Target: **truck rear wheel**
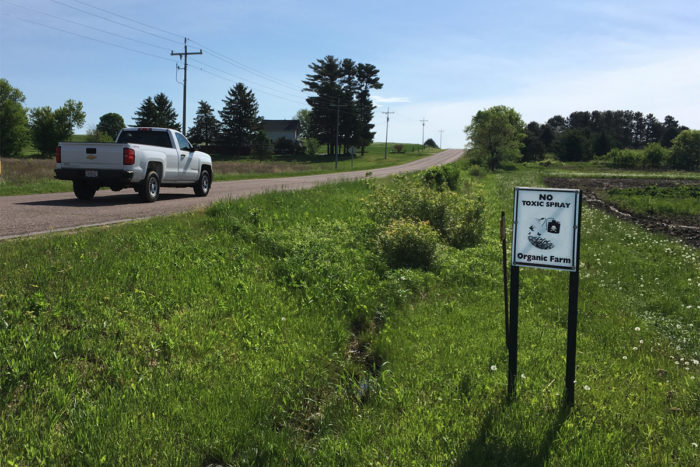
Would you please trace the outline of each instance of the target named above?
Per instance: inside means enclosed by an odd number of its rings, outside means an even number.
[[[211,173],[208,169],[204,169],[201,173],[199,178],[197,182],[195,183],[194,188],[195,195],[201,197],[207,196],[211,186]]]
[[[144,181],[142,186],[140,186],[138,192],[140,197],[142,201],[147,202],[153,202],[157,200],[159,196],[160,184],[160,179],[156,171],[149,171]]]
[[[73,180],[73,189],[74,193],[79,200],[88,201],[93,199],[98,187],[88,182],[81,180]]]

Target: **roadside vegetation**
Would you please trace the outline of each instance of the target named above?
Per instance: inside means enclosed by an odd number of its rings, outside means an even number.
[[[522,273],[518,394],[513,402],[506,399],[507,353],[505,349],[498,221],[502,209],[511,217],[513,186],[538,185],[554,169],[540,167],[471,175],[452,167],[387,180],[329,185],[302,192],[272,193],[215,204],[205,211],[104,228],[0,242],[0,459],[11,464],[67,463],[112,464],[398,464],[696,465],[700,460],[700,266],[699,250],[583,206],[576,404],[570,411],[562,407],[566,337],[567,275],[527,268]]]

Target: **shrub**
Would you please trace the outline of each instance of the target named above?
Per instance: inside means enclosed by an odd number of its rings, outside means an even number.
[[[395,144],[394,147],[394,152],[398,153],[402,153],[404,148],[404,145],[402,144]]]
[[[401,219],[406,219],[416,222],[427,222],[451,245],[458,248],[475,245],[481,240],[484,228],[484,202],[480,199],[458,194],[452,191],[436,192],[421,184],[409,181],[406,177],[402,177],[400,181],[395,184],[395,188],[377,187],[375,195],[368,204],[368,212],[371,219],[381,228]]]
[[[429,187],[438,191],[443,191],[446,187],[453,191],[457,190],[457,186],[460,175],[460,171],[453,165],[443,165],[445,166],[433,167],[423,172],[422,177],[423,182]]]
[[[274,153],[282,155],[289,154],[297,154],[299,151],[298,143],[292,140],[285,137],[277,139],[274,143]]]
[[[424,142],[424,146],[427,147],[438,149],[439,148],[435,141],[431,138],[430,138]]]
[[[308,156],[314,156],[317,154],[319,147],[320,149],[320,144],[318,140],[314,138],[308,138],[304,141],[304,145],[305,153]]]
[[[476,177],[480,177],[486,174],[485,173],[485,172],[481,166],[477,165],[471,165],[468,172],[470,176]]]
[[[664,166],[667,158],[667,151],[661,144],[657,143],[652,143],[647,146],[644,150],[644,162],[646,167],[656,168]]]
[[[448,244],[456,248],[462,248],[474,246],[481,242],[485,227],[485,221],[484,212],[485,206],[482,198],[469,198],[462,196],[457,196],[454,201],[449,203],[445,209],[444,232],[443,234],[446,239]]]
[[[378,242],[379,248],[388,265],[393,268],[421,268],[427,270],[433,265],[435,254],[439,241],[439,234],[426,221],[418,222],[408,219],[399,219],[390,223],[388,227],[379,235]]]
[[[693,170],[700,169],[700,130],[685,130],[680,133],[672,140],[671,157],[671,166],[676,169]]]
[[[610,151],[606,157],[611,163],[614,168],[638,168],[643,167],[644,155],[641,151],[629,149],[621,149],[615,148]]]

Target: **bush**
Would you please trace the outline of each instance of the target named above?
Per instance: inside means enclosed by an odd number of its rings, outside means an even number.
[[[657,143],[652,143],[647,146],[644,150],[644,163],[646,167],[655,168],[661,167],[666,164],[667,156],[667,151],[661,144]]]
[[[475,177],[480,177],[486,174],[484,170],[481,166],[477,165],[471,165],[468,171],[469,175]]]
[[[114,142],[114,138],[113,138],[108,134],[104,132],[97,129],[89,129],[86,133],[86,137],[85,142],[98,143],[105,143]]]
[[[673,168],[685,170],[696,170],[700,169],[700,130],[684,130],[675,137],[672,141],[671,156],[670,163]]]
[[[459,249],[474,246],[481,242],[485,227],[485,221],[484,212],[485,206],[482,198],[469,198],[462,196],[457,196],[454,201],[448,204],[445,210],[444,235],[449,245]]]
[[[614,148],[608,153],[606,157],[611,163],[614,168],[641,168],[644,163],[644,155],[642,151],[629,149],[622,149]]]
[[[404,148],[404,145],[402,144],[395,144],[394,147],[394,152],[398,153],[402,153]]]
[[[408,219],[399,219],[390,223],[388,227],[379,235],[378,244],[380,250],[388,265],[393,268],[421,268],[427,270],[431,268],[435,258],[435,254],[439,241],[439,234],[426,221],[418,222]]]
[[[457,186],[460,175],[460,171],[453,165],[445,165],[443,166],[433,167],[423,172],[422,177],[423,182],[429,187],[438,191],[443,191],[446,187],[453,191],[457,190]]]
[[[282,155],[288,154],[292,155],[300,152],[300,148],[297,142],[287,138],[283,137],[278,139],[274,142],[274,153]]]
[[[304,144],[305,154],[308,156],[314,156],[317,154],[319,147],[320,149],[320,144],[318,140],[314,138],[306,138],[308,139],[304,140]]]
[[[253,138],[253,144],[252,151],[260,160],[270,159],[273,153],[272,150],[273,148],[270,142],[264,133],[257,133]]]
[[[431,138],[430,138],[424,142],[424,146],[432,148],[437,149],[439,148],[435,141]]]
[[[368,204],[368,213],[371,219],[381,228],[401,219],[406,219],[416,222],[428,222],[445,240],[449,244],[458,248],[475,245],[482,239],[484,227],[484,202],[480,199],[458,194],[452,191],[436,192],[423,185],[411,181],[403,177],[395,184],[395,188],[377,187],[375,195]]]

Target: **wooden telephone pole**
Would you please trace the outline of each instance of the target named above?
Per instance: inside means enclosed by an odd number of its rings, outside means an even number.
[[[178,69],[184,69],[183,98],[183,116],[182,131],[183,135],[186,135],[186,110],[187,88],[187,65],[188,67],[187,59],[188,55],[200,55],[203,53],[201,48],[199,52],[188,52],[187,42],[188,40],[185,36],[184,43],[184,52],[176,52],[171,51],[171,56],[178,55],[181,60],[184,56],[184,67],[180,68],[178,65]]]

